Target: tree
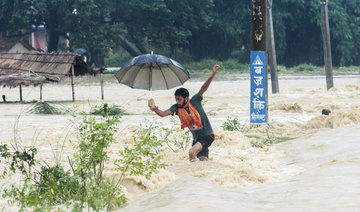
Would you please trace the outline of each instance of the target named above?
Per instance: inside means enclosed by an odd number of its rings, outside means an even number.
[[[48,40],[48,52],[57,51],[59,42],[61,36],[66,37],[67,35],[68,29],[74,27],[71,22],[70,17],[74,9],[73,5],[71,0],[37,0],[32,2],[32,7],[35,11],[35,16],[33,20],[30,21],[34,24],[41,24],[45,26],[47,32]]]
[[[206,25],[200,26],[192,31],[192,34],[189,38],[189,45],[188,47],[190,52],[195,59],[211,58],[222,59],[228,59],[234,51],[241,52],[241,49],[250,49],[249,41],[250,25],[249,16],[250,18],[250,10],[249,12],[250,2],[247,0],[215,0],[214,5],[209,7],[206,11],[210,17],[210,22]],[[248,62],[249,54],[247,50],[245,54],[237,53],[237,59],[242,62]]]
[[[360,26],[360,9],[358,6],[358,0],[340,0],[336,1],[328,1],[329,13],[329,22],[331,29],[331,39],[333,58],[333,63],[338,66],[353,65],[359,65],[360,63],[358,59],[360,56],[360,28],[357,26]]]
[[[33,19],[32,21],[34,11],[32,7],[32,1],[30,0],[2,0],[0,3],[0,32],[6,31],[8,30],[12,31],[16,31],[19,29],[29,27],[29,25],[33,23]]]
[[[189,47],[189,38],[192,34],[194,30],[198,29],[202,26],[207,26],[211,21],[208,10],[213,5],[211,0],[200,0],[196,1],[186,0],[179,1],[169,0],[155,0],[153,1],[139,0],[117,1],[113,0],[117,3],[112,3],[116,9],[112,17],[113,21],[118,23],[124,30],[123,39],[121,43],[122,47],[126,44],[125,39],[133,44],[132,49],[136,52],[145,53],[150,50],[154,50],[159,53],[163,52],[167,54],[175,54],[183,52],[183,50]],[[126,50],[129,46],[125,46]]]
[[[89,1],[87,0],[77,0],[72,4],[75,10],[72,14],[71,19],[77,26],[69,30],[70,45],[72,49],[80,47],[87,49],[91,55],[89,63],[90,65],[95,64],[95,66],[100,67],[104,66],[104,58],[108,53],[110,49],[116,46],[121,38],[122,31],[120,25],[112,21],[113,8],[108,1],[98,0]]]

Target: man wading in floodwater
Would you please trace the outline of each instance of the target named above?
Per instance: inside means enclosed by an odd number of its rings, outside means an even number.
[[[188,127],[191,132],[193,136],[193,142],[192,147],[189,151],[189,160],[192,162],[196,161],[196,157],[198,157],[200,161],[207,161],[209,158],[209,152],[208,148],[214,140],[214,134],[211,125],[205,112],[201,104],[203,97],[204,92],[208,89],[209,86],[217,72],[220,67],[219,65],[214,65],[212,69],[212,74],[205,82],[202,86],[199,92],[194,95],[189,102],[189,94],[188,90],[184,88],[180,88],[176,90],[175,95],[176,104],[172,105],[168,110],[163,111],[158,108],[155,104],[154,100],[150,99],[148,103],[151,111],[154,111],[158,116],[164,117],[175,113],[175,114],[179,116],[181,123],[181,129]]]

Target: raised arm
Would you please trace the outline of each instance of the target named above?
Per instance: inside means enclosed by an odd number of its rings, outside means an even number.
[[[202,86],[199,92],[200,96],[202,97],[204,93],[208,88],[213,79],[217,72],[220,67],[219,65],[215,64],[212,69],[212,73],[211,75],[205,82]]]
[[[172,114],[172,113],[169,109],[164,111],[160,110],[156,105],[155,107],[155,103],[153,99],[149,99],[148,101],[148,105],[151,111],[155,112],[155,113],[161,117],[164,117]]]

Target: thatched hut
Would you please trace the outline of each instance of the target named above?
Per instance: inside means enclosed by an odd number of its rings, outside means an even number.
[[[35,50],[28,42],[27,43],[23,37],[5,37],[1,38],[0,36],[0,52],[7,52],[11,53],[20,52],[28,52],[35,51]]]
[[[29,53],[0,53],[0,86],[15,87],[24,85],[27,86],[31,85],[36,86],[40,84],[41,88],[43,84],[47,82],[58,82],[66,76],[72,76],[73,98],[73,102],[75,99],[74,94],[74,76],[89,74],[94,74],[94,71],[85,63],[80,55],[69,53],[49,53],[31,52]],[[21,96],[19,100],[22,100]]]

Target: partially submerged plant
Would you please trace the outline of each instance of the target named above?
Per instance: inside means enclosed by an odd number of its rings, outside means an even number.
[[[145,176],[148,180],[155,170],[161,168],[165,168],[165,164],[161,163],[160,156],[162,143],[158,139],[153,133],[154,127],[150,127],[148,128],[142,129],[134,131],[133,142],[132,147],[126,147],[122,150],[118,152],[122,157],[116,160],[115,164],[122,174],[122,177],[129,175],[140,175]]]
[[[19,148],[11,150],[7,145],[0,145],[0,162],[6,162],[10,165],[3,173],[5,176],[9,171],[22,174],[24,180],[21,185],[12,185],[2,191],[4,198],[10,198],[10,202],[20,204],[20,211],[31,209],[38,211],[47,210],[51,211],[55,207],[72,206],[72,211],[83,211],[84,209],[93,211],[108,210],[125,204],[126,200],[124,193],[121,189],[122,184],[125,178],[130,175],[136,175],[145,176],[148,180],[154,171],[165,166],[161,161],[160,155],[161,151],[161,142],[153,134],[151,128],[143,129],[134,132],[134,142],[132,146],[126,147],[119,152],[120,158],[115,160],[115,164],[120,174],[118,177],[109,177],[103,174],[108,160],[108,149],[112,143],[116,142],[114,137],[120,118],[119,116],[113,116],[104,110],[105,112],[102,117],[97,117],[84,115],[81,122],[78,127],[79,138],[74,155],[68,159],[71,170],[66,170],[60,163],[50,166],[45,162],[41,163],[36,162],[35,157],[37,152],[36,148],[27,149],[23,148]]]
[[[247,132],[249,129],[249,127],[244,124],[240,124],[242,123],[235,117],[236,118],[227,117],[227,119],[222,125],[223,130],[228,131],[238,131]]]
[[[28,111],[29,113],[38,114],[48,114],[57,115],[64,114],[68,111],[65,109],[63,109],[55,107],[46,102],[36,102]]]
[[[265,127],[263,130],[259,130],[259,133],[260,131],[261,135],[247,135],[245,136],[249,138],[253,138],[257,139],[255,141],[251,143],[252,145],[253,146],[261,148],[274,144],[283,142],[294,138],[288,137],[276,136],[272,130],[275,128],[271,125],[272,124],[266,123]]]
[[[174,123],[176,122],[175,121],[172,117],[171,119],[171,127],[164,127],[160,128],[160,133],[161,137],[160,138],[161,142],[166,144],[173,152],[177,152],[179,150],[186,150],[187,147],[189,142],[190,142],[190,131],[188,130],[185,131],[185,133],[181,133],[181,137],[177,134],[176,133],[177,129],[176,129],[178,125]]]
[[[123,109],[116,105],[110,105],[110,106],[106,103],[104,103],[104,104],[96,106],[95,106],[94,110],[90,112],[90,114],[95,115],[99,115],[104,116],[105,114],[113,116],[117,115],[121,116],[122,115],[126,115],[130,114]]]

